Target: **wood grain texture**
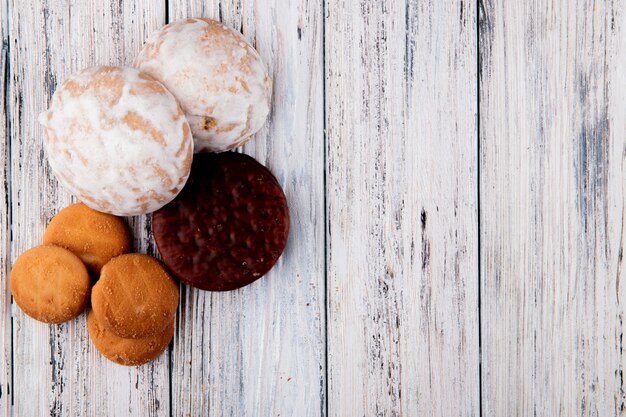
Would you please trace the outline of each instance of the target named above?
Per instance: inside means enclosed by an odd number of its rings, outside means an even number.
[[[49,99],[55,88],[71,73],[90,65],[130,63],[146,35],[164,23],[165,9],[162,1],[79,2],[62,0],[35,1],[31,0],[9,0],[10,20],[9,24],[11,83],[9,106],[11,169],[11,210],[13,233],[10,250],[12,261],[25,250],[40,243],[45,226],[58,210],[70,202],[70,195],[60,188],[49,169],[42,147],[42,129],[36,121],[38,114],[47,107]],[[146,367],[127,368],[114,365],[99,355],[89,341],[84,315],[78,319],[58,326],[48,326],[27,317],[13,304],[14,412],[15,416],[73,416],[96,415],[117,416],[140,415],[169,415],[169,362],[167,353]],[[133,221],[137,251],[148,250],[145,218]]]
[[[396,2],[328,0],[326,4],[326,110],[328,166],[327,189],[328,211],[328,354],[329,416],[474,416],[479,415],[478,320],[476,29],[474,1],[418,1]]]
[[[624,1],[563,0],[502,2],[487,0],[480,4],[480,196],[481,206],[482,394],[484,415],[589,416],[624,415],[626,403],[624,379],[624,313],[626,269],[623,265],[626,195],[626,44],[626,18]]]
[[[29,320],[10,300],[7,275],[10,264],[23,251],[39,243],[46,223],[72,199],[51,175],[41,143],[43,131],[36,121],[57,85],[73,72],[90,65],[130,63],[148,34],[165,23],[167,2],[160,0],[89,2],[70,0],[0,0],[2,49],[0,57],[0,183],[4,192],[0,207],[0,415],[102,416],[479,416],[560,416],[626,415],[624,333],[626,200],[626,5],[623,0],[418,1],[332,0],[169,0],[169,20],[195,16],[213,17],[240,31],[257,47],[275,83],[270,121],[243,150],[271,168],[285,189],[292,213],[291,235],[285,255],[266,277],[243,290],[210,294],[183,286],[175,339],[170,352],[140,368],[121,368],[101,357],[89,341],[84,318],[56,327]],[[130,219],[137,251],[155,254],[148,216]]]
[[[214,18],[241,32],[257,48],[273,79],[273,100],[269,122],[243,150],[271,169],[284,188],[290,206],[291,222],[290,238],[285,252],[273,270],[262,279],[240,290],[224,293],[209,293],[182,286],[181,305],[172,357],[173,415],[248,416],[321,416],[325,414],[325,355],[324,208],[322,18],[320,2],[280,0],[262,1],[188,1],[170,2],[170,20],[201,16]]]
[[[10,159],[7,140],[6,109],[7,99],[6,95],[8,87],[6,82],[8,73],[8,15],[7,4],[6,0],[0,0],[0,35],[2,42],[0,61],[0,155],[2,159],[0,166],[0,186],[2,190],[2,198],[0,198],[0,415],[9,416],[11,411],[12,379],[12,367],[11,300],[11,295],[8,287],[10,227],[9,202],[8,198],[10,183],[9,163]]]

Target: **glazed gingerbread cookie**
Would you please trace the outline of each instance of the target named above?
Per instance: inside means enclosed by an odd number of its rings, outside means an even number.
[[[45,128],[44,146],[51,169],[61,184],[85,204],[99,211],[122,216],[131,216],[154,211],[173,199],[183,186],[189,173],[193,149],[193,141],[188,123],[174,96],[159,82],[133,68],[104,66],[85,69],[74,74],[55,91],[48,110],[39,116],[39,121]]]
[[[174,322],[172,321],[161,333],[142,339],[125,339],[118,336],[109,331],[98,322],[93,310],[88,313],[87,321],[88,329],[91,340],[99,352],[108,359],[118,364],[128,366],[135,366],[147,363],[159,356],[166,348],[172,339],[174,332]]]
[[[78,256],[85,264],[90,271],[98,274],[103,266],[112,258],[128,252],[131,246],[131,236],[127,226],[121,218],[94,210],[81,203],[68,206],[60,211],[51,221],[44,234],[42,242],[46,245],[53,245],[66,248]]]
[[[241,34],[217,21],[204,18],[190,18],[169,23],[149,37],[135,61],[135,66],[164,84],[178,100],[190,124],[196,151],[222,152],[242,145],[263,126],[270,110],[272,87],[269,75],[258,53]]]
[[[109,331],[122,338],[146,338],[162,332],[173,320],[178,304],[178,286],[166,271],[158,260],[147,255],[139,254],[126,254],[114,258],[102,268],[100,278],[93,288],[91,300],[93,310],[98,321]]]
[[[25,252],[15,261],[10,276],[10,288],[16,303],[26,314],[35,319],[47,323],[62,323],[78,316],[84,309],[89,298],[90,282],[87,270],[79,258],[71,252],[63,248],[54,246],[39,246]]]

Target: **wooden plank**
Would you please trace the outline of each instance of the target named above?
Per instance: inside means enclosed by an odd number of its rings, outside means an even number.
[[[11,297],[8,285],[10,229],[10,220],[8,199],[10,174],[9,169],[9,154],[6,118],[6,94],[9,86],[6,82],[7,78],[9,41],[8,36],[8,17],[7,2],[3,0],[0,3],[0,33],[2,42],[0,61],[0,157],[3,161],[0,165],[0,187],[2,187],[2,197],[0,201],[0,329],[0,388],[0,415],[10,416],[11,412],[12,379],[11,344]]]
[[[623,1],[562,0],[547,2],[529,1],[502,2],[481,0],[480,29],[480,152],[482,349],[482,394],[484,415],[595,416],[624,415],[626,406],[623,337],[626,269],[623,264],[626,199],[626,71],[626,12]]]
[[[10,0],[10,35],[12,42],[10,53],[11,87],[9,114],[11,126],[11,210],[13,222],[13,240],[11,244],[11,256],[13,260],[26,249],[39,244],[45,226],[55,213],[70,202],[70,195],[59,187],[49,169],[42,148],[42,129],[37,122],[37,115],[46,108],[52,92],[69,74],[90,65],[130,63],[148,33],[162,25],[165,18],[164,2],[157,0],[106,2],[69,2],[65,0]],[[66,324],[51,326],[36,322],[27,317],[14,304],[14,415],[20,416],[55,415],[97,415],[117,416],[140,415],[169,415],[169,360],[167,354],[149,365],[137,368],[127,368],[116,365],[101,357],[89,341],[84,316]],[[140,218],[133,221],[137,251],[149,250],[146,219]]]
[[[478,337],[478,307],[476,65],[475,1],[418,1],[396,2],[327,0],[325,33],[328,176],[328,352],[329,416],[376,416],[389,415],[424,416],[474,416],[479,414]]]
[[[261,1],[188,1],[170,2],[170,19],[203,16],[218,19],[243,33],[256,47],[269,70],[274,84],[273,103],[269,122],[244,149],[272,170],[285,190],[291,211],[291,231],[287,249],[274,269],[264,278],[241,290],[225,293],[208,293],[183,286],[181,290],[182,301],[173,353],[173,415],[200,415],[319,416],[325,413],[324,237],[322,30],[321,2],[281,0]]]

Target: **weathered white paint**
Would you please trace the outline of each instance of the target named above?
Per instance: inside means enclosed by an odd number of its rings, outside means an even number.
[[[8,167],[8,154],[5,105],[6,89],[5,78],[7,74],[8,58],[8,28],[7,21],[8,17],[6,1],[0,0],[0,33],[2,41],[0,60],[0,155],[2,161],[0,165],[0,186],[3,191],[0,200],[0,415],[10,416],[11,404],[11,392],[13,388],[11,382],[11,300],[7,277],[9,268],[8,262],[9,256],[10,228],[10,220],[7,193],[9,188]]]
[[[483,413],[487,416],[603,416],[624,415],[626,403],[624,376],[624,312],[626,272],[623,257],[625,229],[626,189],[626,4],[622,1],[563,0],[542,2],[527,0],[504,2],[490,0],[481,2],[480,144],[482,385]]]
[[[268,275],[250,286],[234,292],[212,294],[185,287],[181,287],[181,306],[173,352],[173,415],[250,416],[321,416],[325,414],[325,353],[324,210],[322,12],[320,2],[282,0],[205,2],[199,1],[170,2],[170,20],[199,16],[219,19],[229,26],[241,31],[257,48],[273,80],[273,100],[269,122],[243,150],[270,168],[284,188],[290,205],[291,221],[290,239],[286,250],[279,262]]]
[[[477,194],[476,49],[475,1],[358,1],[330,0],[326,2],[326,111],[328,166],[328,328],[329,416],[470,416],[479,415]]]
[[[271,121],[244,150],[269,166],[284,186],[292,209],[292,234],[285,256],[267,278],[233,293],[211,294],[182,287],[177,331],[171,352],[145,368],[122,368],[104,360],[90,345],[83,319],[61,326],[47,326],[30,320],[10,302],[6,274],[9,261],[40,240],[46,222],[71,199],[48,172],[36,118],[57,84],[73,71],[92,64],[130,63],[148,33],[165,22],[165,1],[82,2],[66,0],[0,0],[3,45],[0,87],[7,100],[8,117],[0,110],[0,154],[11,159],[0,165],[0,183],[9,196],[0,200],[0,413],[10,414],[12,392],[15,416],[48,415],[237,415],[326,416],[365,415],[475,416],[479,414],[477,167],[480,159],[482,403],[483,415],[626,415],[623,339],[626,266],[623,257],[626,228],[626,12],[621,0],[486,1],[393,1],[301,0],[169,1],[169,19],[196,16],[216,17],[245,34],[257,46],[275,81]],[[131,219],[138,250],[154,254],[147,218]],[[480,102],[480,149],[476,146],[477,98]],[[480,13],[480,45],[476,45],[476,13]],[[15,386],[11,386],[12,353]],[[480,77],[475,71],[480,51]]]
[[[43,132],[37,121],[37,116],[47,105],[52,92],[70,73],[90,65],[130,63],[148,32],[162,25],[166,17],[162,1],[87,2],[10,0],[10,85],[9,108],[11,167],[11,208],[13,235],[10,251],[12,260],[29,247],[39,244],[45,226],[56,212],[70,202],[70,196],[59,187],[48,167],[41,141]],[[69,415],[77,416],[92,415],[122,416],[135,415],[169,415],[169,359],[167,353],[151,364],[140,368],[127,368],[115,365],[102,358],[89,342],[84,316],[67,324],[51,326],[36,322],[23,314],[17,306],[13,304],[14,416]],[[146,219],[140,218],[133,222],[137,250],[149,249]]]

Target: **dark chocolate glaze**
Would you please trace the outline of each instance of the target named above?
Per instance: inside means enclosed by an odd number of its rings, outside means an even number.
[[[180,194],[170,203],[153,213],[152,224],[154,238],[165,265],[182,281],[190,285],[204,290],[217,291],[233,290],[252,283],[270,270],[282,253],[287,242],[289,227],[289,213],[285,195],[277,180],[268,169],[248,155],[230,152],[216,154],[204,153],[195,155],[189,179]]]

